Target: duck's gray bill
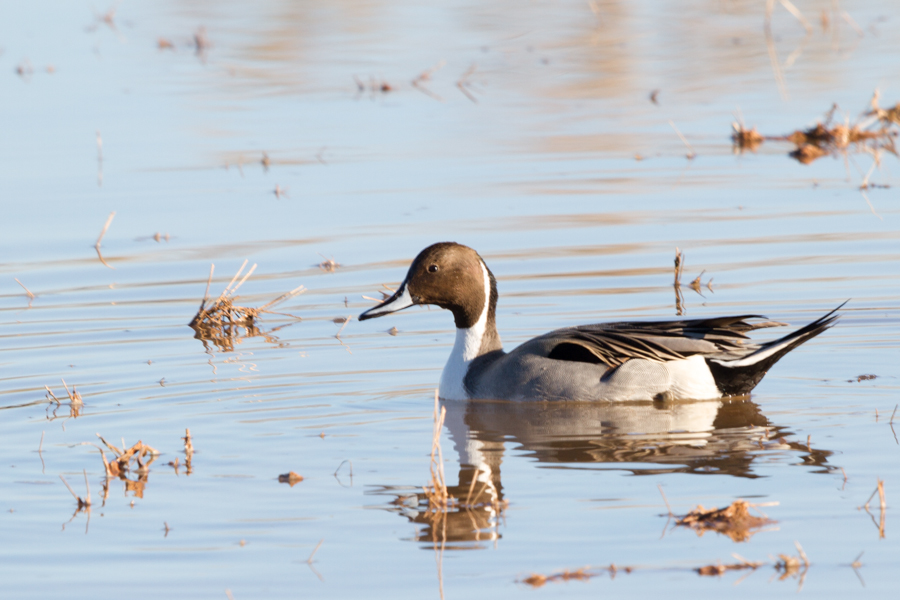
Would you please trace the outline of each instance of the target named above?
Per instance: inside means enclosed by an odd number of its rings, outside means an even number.
[[[360,321],[381,316],[407,308],[415,304],[405,284],[405,282],[392,296],[380,304],[362,313],[358,318]]]

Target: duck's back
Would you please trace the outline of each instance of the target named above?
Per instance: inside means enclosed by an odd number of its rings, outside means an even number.
[[[756,347],[751,344],[745,345],[745,332],[761,325],[745,323],[746,316],[683,321],[629,322],[596,324],[555,330],[526,342],[508,354],[497,352],[480,357],[471,364],[465,385],[472,397],[518,400],[650,400],[676,398],[706,399],[722,397],[705,358],[744,354]]]
[[[644,359],[631,359],[616,367],[610,367],[602,363],[548,357],[552,350],[547,342],[538,338],[522,345],[508,354],[480,357],[473,362],[466,378],[466,386],[472,398],[515,400],[558,400],[595,401],[656,400],[674,398],[717,398],[722,396],[703,358],[698,356],[664,362]],[[483,365],[477,363],[485,358]]]

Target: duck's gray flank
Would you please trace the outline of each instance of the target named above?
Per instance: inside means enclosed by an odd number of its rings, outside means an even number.
[[[503,351],[496,325],[497,286],[495,278],[481,257],[472,249],[449,241],[429,246],[416,257],[396,294],[360,315],[360,320],[382,316],[415,304],[433,304],[452,311],[457,330],[456,341],[441,377],[440,394],[446,399],[579,400],[644,400],[676,398],[709,398],[750,393],[773,364],[792,349],[832,326],[837,318],[836,309],[812,323],[777,340],[761,344],[752,343],[746,334],[760,328],[785,325],[754,315],[670,321],[602,323],[555,330],[528,341],[508,353]]]

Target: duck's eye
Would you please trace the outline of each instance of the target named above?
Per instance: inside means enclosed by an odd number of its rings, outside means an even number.
[[[434,273],[438,271],[438,265],[436,264],[432,264],[428,267],[428,271],[432,273]]]

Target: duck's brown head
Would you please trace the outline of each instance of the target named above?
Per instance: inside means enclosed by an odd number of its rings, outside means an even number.
[[[469,247],[452,242],[442,242],[430,246],[421,251],[412,264],[402,284],[392,296],[359,316],[360,321],[381,316],[418,304],[436,305],[453,313],[456,327],[466,329],[472,327],[480,319],[487,305],[489,317],[493,317],[497,296],[495,279],[478,253]]]

